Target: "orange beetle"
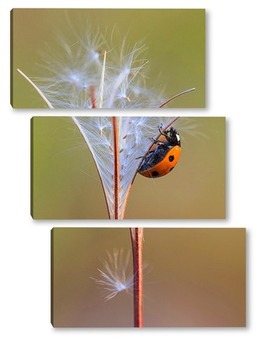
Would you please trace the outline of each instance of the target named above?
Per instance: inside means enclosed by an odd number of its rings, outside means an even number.
[[[169,173],[174,168],[178,161],[180,157],[181,151],[181,143],[180,136],[176,130],[172,126],[168,130],[162,131],[161,127],[159,127],[160,135],[159,139],[153,139],[154,144],[144,158],[140,165],[138,169],[138,173],[143,176],[150,178],[154,178],[163,176]]]

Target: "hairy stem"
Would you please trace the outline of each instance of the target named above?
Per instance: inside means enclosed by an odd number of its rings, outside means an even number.
[[[133,254],[133,262],[134,284],[134,293],[133,291],[134,299],[134,327],[139,327],[139,328],[143,327],[143,272],[142,261],[143,239],[143,228],[131,228],[131,238]]]

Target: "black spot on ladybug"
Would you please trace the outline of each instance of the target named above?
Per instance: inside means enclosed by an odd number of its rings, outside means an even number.
[[[174,156],[172,155],[169,156],[169,161],[172,162],[174,161]]]
[[[173,166],[169,171],[171,172],[174,168]]]
[[[156,177],[160,174],[156,171],[153,171],[152,173],[152,177]]]

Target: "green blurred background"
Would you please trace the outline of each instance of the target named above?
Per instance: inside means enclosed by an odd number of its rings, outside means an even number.
[[[14,108],[45,108],[46,106],[30,84],[16,71],[19,67],[28,77],[45,76],[38,64],[42,63],[41,55],[48,45],[53,54],[58,48],[57,34],[61,33],[68,38],[72,35],[68,22],[72,23],[73,29],[79,33],[84,33],[87,21],[94,28],[98,28],[105,33],[107,27],[110,34],[115,26],[121,37],[126,36],[129,47],[133,47],[136,42],[143,41],[148,48],[145,57],[150,63],[150,69],[148,73],[147,86],[159,91],[163,89],[165,98],[170,97],[177,93],[190,88],[196,88],[195,92],[174,101],[168,107],[205,107],[205,10],[197,9],[172,10],[168,9],[161,10],[155,9],[128,9],[124,10],[106,9],[14,9],[12,13],[12,31],[11,48],[12,74],[11,101]]]
[[[174,125],[181,135],[182,141],[182,154],[178,164],[172,172],[162,178],[150,179],[137,175],[131,189],[125,213],[125,219],[198,219],[225,218],[226,203],[225,196],[225,164],[226,160],[225,139],[225,117],[191,117],[189,118],[180,118]],[[32,152],[32,216],[36,219],[107,219],[108,215],[101,183],[94,162],[82,136],[70,117],[33,117],[32,122],[32,140],[31,144]]]
[[[204,228],[186,229],[144,228],[144,234],[143,259],[147,266],[144,276],[144,327],[245,327],[245,295],[246,291],[245,276],[246,263],[245,256],[245,229],[231,228]],[[98,269],[104,268],[99,260],[105,260],[107,250],[112,254],[113,249],[123,249],[125,253],[131,250],[129,228],[54,228],[52,235],[52,324],[57,327],[128,327],[133,326],[133,304],[132,295],[125,292],[119,294],[112,300],[105,302],[103,296],[104,290],[89,277],[99,278]]]

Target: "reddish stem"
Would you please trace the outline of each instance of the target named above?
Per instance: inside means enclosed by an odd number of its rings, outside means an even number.
[[[194,91],[195,89],[196,88],[193,88],[186,90],[177,94],[170,98],[159,106],[159,108],[162,108],[173,100],[176,99],[176,98],[188,93]]]
[[[131,231],[131,236],[133,255],[133,262],[134,284],[134,327],[139,327],[139,328],[143,327],[143,271],[142,264],[143,232],[143,228],[132,228]]]
[[[91,86],[90,89],[90,97],[92,105],[92,107],[94,110],[97,106],[96,105],[95,90],[94,86]]]
[[[114,151],[114,217],[115,219],[119,219],[119,192],[120,182],[119,163],[119,138],[118,140],[119,135],[118,134],[117,119],[116,117],[112,117],[113,131]]]

